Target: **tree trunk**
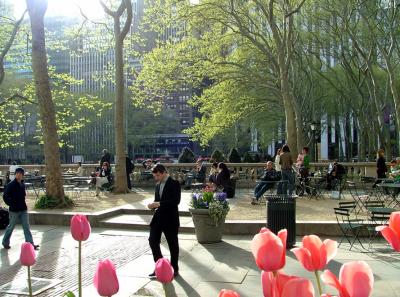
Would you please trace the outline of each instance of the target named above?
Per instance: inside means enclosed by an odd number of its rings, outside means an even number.
[[[43,133],[46,180],[46,195],[59,199],[60,204],[64,204],[64,194],[62,177],[61,173],[60,156],[57,131],[55,109],[52,98],[49,81],[45,41],[44,22],[44,16],[47,9],[47,0],[26,0],[28,11],[30,16],[32,35],[32,66],[37,98],[38,98],[40,117]]]
[[[114,46],[115,56],[115,133],[116,161],[116,171],[115,175],[116,179],[114,193],[126,193],[128,190],[127,185],[125,148],[125,132],[124,93],[124,76],[123,43],[132,23],[132,5],[131,0],[121,0],[120,4],[117,10],[113,11],[108,8],[102,0],[100,0],[100,4],[102,5],[105,12],[113,18],[114,22],[114,36],[115,42]],[[126,10],[126,19],[122,31],[120,25],[120,19]]]
[[[124,64],[123,57],[123,39],[122,41],[116,36],[119,36],[119,21],[115,20],[114,22],[115,30],[114,29],[115,36],[115,79],[116,83],[115,88],[115,137],[116,159],[116,172],[115,193],[123,193],[127,192],[126,164],[125,159],[125,127],[124,123],[125,119],[124,106],[124,89],[123,68]]]

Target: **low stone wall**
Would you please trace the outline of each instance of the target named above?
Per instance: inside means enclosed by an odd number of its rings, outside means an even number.
[[[228,168],[232,171],[237,180],[237,187],[246,187],[250,188],[254,186],[257,179],[262,173],[265,163],[227,163]],[[347,168],[349,179],[356,179],[362,176],[376,176],[376,163],[372,162],[361,162],[357,163],[340,163]],[[135,164],[135,169],[132,175],[133,182],[135,186],[144,187],[151,187],[155,185],[150,172],[144,169],[141,164]],[[166,163],[165,165],[172,177],[182,182],[186,179],[186,175],[188,171],[194,170],[196,164],[190,163]],[[46,174],[44,165],[22,165],[27,172],[34,173],[36,172],[39,175],[44,175]],[[319,171],[323,174],[327,171],[329,163],[325,162],[323,163],[311,163],[311,171]],[[83,164],[84,172],[84,176],[90,176],[91,173],[94,172],[98,164]],[[77,168],[77,164],[62,164],[62,168],[63,172],[74,172]],[[9,165],[0,165],[0,179],[4,180],[6,174],[9,169]],[[210,171],[211,165],[210,163],[205,163],[207,170],[206,176],[208,176]],[[115,168],[114,163],[111,167]]]

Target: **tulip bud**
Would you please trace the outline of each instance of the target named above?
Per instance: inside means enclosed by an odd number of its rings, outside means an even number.
[[[81,215],[77,214],[72,217],[70,227],[72,236],[75,240],[79,241],[83,241],[87,240],[90,234],[91,230],[90,224],[85,215]]]
[[[119,285],[118,278],[116,272],[115,266],[111,260],[105,259],[107,260],[99,261],[94,278],[94,285],[96,289],[100,296],[111,296],[115,294],[119,291]]]
[[[240,297],[239,293],[236,292],[231,290],[222,289],[219,294],[218,297]]]
[[[36,257],[34,248],[32,244],[28,242],[26,242],[21,245],[21,250],[20,259],[21,265],[28,266],[32,266],[34,265],[36,261]]]
[[[156,262],[155,267],[155,273],[158,280],[163,283],[171,283],[174,277],[174,270],[169,261],[170,260],[164,259],[166,258],[161,258]]]

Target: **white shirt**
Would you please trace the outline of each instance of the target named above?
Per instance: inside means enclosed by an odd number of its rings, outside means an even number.
[[[169,175],[167,175],[160,183],[159,193],[160,197],[161,198],[165,184],[167,180],[169,177]]]
[[[275,160],[275,170],[277,171],[281,171],[280,159],[280,155],[276,155]]]
[[[9,175],[10,181],[14,180],[15,176],[15,171],[17,167],[18,169],[18,166],[16,165],[11,165],[9,168],[10,175],[9,173]]]

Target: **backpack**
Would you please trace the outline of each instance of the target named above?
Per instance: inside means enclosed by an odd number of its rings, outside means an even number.
[[[0,207],[0,230],[4,229],[8,226],[9,222],[9,213],[7,209]]]

